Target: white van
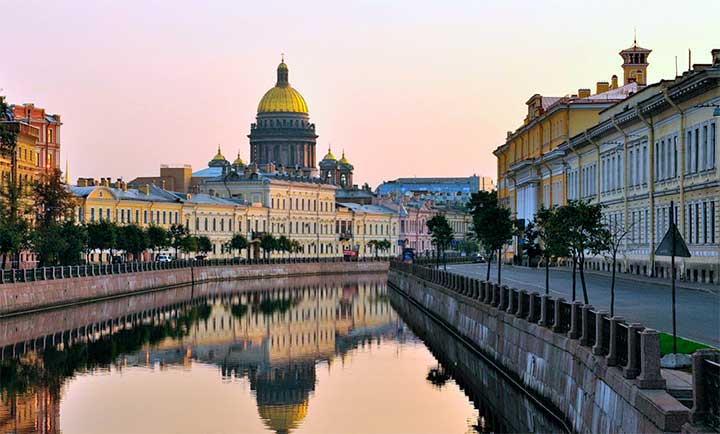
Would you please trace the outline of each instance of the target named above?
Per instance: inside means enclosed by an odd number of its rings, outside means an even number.
[[[170,262],[172,261],[172,257],[168,254],[158,254],[155,259],[157,263],[158,262]]]

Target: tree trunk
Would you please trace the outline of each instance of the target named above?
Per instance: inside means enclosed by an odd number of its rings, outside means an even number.
[[[545,294],[548,295],[549,293],[549,260],[550,258],[546,256],[544,259],[545,259]]]
[[[502,250],[498,249],[497,259],[498,269],[497,279],[498,281],[498,285],[501,285],[501,270],[502,264],[501,251]]]
[[[579,260],[580,278],[583,291],[584,302],[586,305],[590,303],[589,302],[587,290],[584,273],[584,257],[580,256]]]
[[[575,257],[573,254],[572,261],[572,302],[576,301],[576,266],[577,262]]]
[[[491,263],[492,257],[492,253],[487,259],[487,266],[486,281],[489,282],[490,280]]]

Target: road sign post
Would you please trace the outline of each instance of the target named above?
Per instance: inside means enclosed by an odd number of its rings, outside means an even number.
[[[692,257],[686,244],[678,230],[674,220],[674,204],[671,200],[669,214],[669,227],[661,242],[655,251],[655,255],[660,256],[671,256],[671,283],[673,342],[673,354],[677,354],[676,310],[676,282],[675,257]]]

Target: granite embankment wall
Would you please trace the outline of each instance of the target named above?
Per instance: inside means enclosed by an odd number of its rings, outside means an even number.
[[[0,286],[0,315],[26,312],[75,303],[97,300],[147,291],[173,288],[194,283],[248,279],[260,279],[273,277],[347,273],[366,273],[388,271],[388,262],[370,261],[368,262],[320,262],[211,266],[192,268],[182,268],[96,276],[80,277],[17,283],[7,283]]]
[[[429,271],[431,275],[440,274],[440,279],[425,279],[391,267],[389,274],[389,284],[407,295],[471,341],[488,357],[537,396],[554,406],[572,425],[573,431],[588,433],[625,433],[678,432],[689,417],[689,410],[662,388],[652,389],[638,387],[637,381],[623,377],[623,369],[608,365],[606,357],[594,354],[591,348],[581,344],[581,340],[568,337],[568,333],[558,333],[549,328],[498,308],[498,303],[487,303],[486,293],[500,294],[493,285],[483,286],[460,277]],[[447,283],[448,287],[432,281]]]

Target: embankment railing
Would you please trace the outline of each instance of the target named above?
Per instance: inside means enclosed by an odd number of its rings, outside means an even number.
[[[175,260],[167,262],[130,262],[110,264],[92,264],[65,266],[43,267],[23,269],[0,270],[0,284],[19,283],[107,275],[132,273],[197,267],[232,266],[269,264],[327,263],[345,262],[349,260],[342,257],[314,258],[301,257],[297,258],[278,258],[264,259],[260,258],[250,259],[237,258],[198,260]],[[364,262],[387,261],[387,257],[367,257],[353,260],[351,262]]]

